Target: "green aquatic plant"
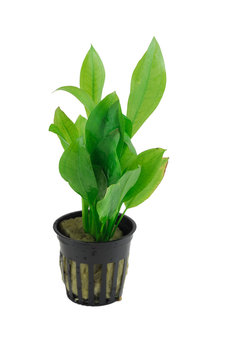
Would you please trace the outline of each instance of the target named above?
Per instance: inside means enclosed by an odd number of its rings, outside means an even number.
[[[166,83],[166,75],[163,57],[157,40],[153,38],[147,50],[138,63],[132,75],[130,93],[127,108],[127,114],[123,115],[118,95],[114,92],[101,99],[105,78],[105,72],[103,64],[98,54],[92,46],[88,52],[82,64],[80,75],[80,86],[63,86],[56,90],[63,90],[73,95],[84,105],[87,117],[79,116],[74,124],[60,108],[55,110],[54,123],[50,125],[49,130],[58,136],[64,149],[59,164],[59,170],[62,177],[68,182],[72,189],[82,197],[82,219],[85,232],[91,234],[96,241],[108,241],[113,235],[127,209],[137,206],[147,199],[159,185],[164,175],[169,158],[163,157],[165,150],[160,148],[149,149],[138,155],[131,141],[133,136],[158,105],[164,92]],[[125,209],[122,215],[118,214],[123,204],[125,204]]]

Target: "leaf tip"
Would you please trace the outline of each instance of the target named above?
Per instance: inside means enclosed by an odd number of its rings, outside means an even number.
[[[62,87],[60,87],[56,89],[52,92],[55,93],[57,91],[62,90]]]
[[[58,106],[55,111],[55,114],[57,114],[62,111],[60,107]]]
[[[155,36],[154,35],[151,41],[150,45],[151,47],[151,45],[154,46],[158,45],[158,42]]]
[[[167,168],[168,164],[169,157],[165,158],[162,159],[165,160],[165,164],[163,176],[164,176]]]

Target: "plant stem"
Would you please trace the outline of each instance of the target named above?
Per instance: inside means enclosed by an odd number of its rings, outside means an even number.
[[[99,218],[96,209],[95,205],[90,205],[91,223],[91,235],[97,240],[95,241],[99,241],[100,237],[101,237],[100,224]]]
[[[109,241],[111,237],[111,233],[115,222],[115,219],[111,219],[113,220],[108,220],[107,226],[106,228],[106,232],[105,236],[104,241]]]
[[[109,241],[113,236],[126,211],[127,207],[117,221],[117,217],[119,216],[119,212],[116,217],[109,221],[109,220],[105,223],[101,223],[101,222],[98,215],[95,204],[92,205],[88,203],[88,201],[82,198],[82,215],[84,231],[89,233],[94,237],[97,242],[102,241]]]
[[[114,234],[116,230],[124,215],[127,210],[127,209],[126,207],[124,211],[115,225],[111,234],[110,237],[111,238]]]
[[[88,208],[89,206],[88,201],[82,198],[82,217],[84,230],[86,233],[89,232],[89,212]]]

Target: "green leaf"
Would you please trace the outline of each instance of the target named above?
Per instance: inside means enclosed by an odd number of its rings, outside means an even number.
[[[117,95],[114,92],[102,100],[96,107],[90,115],[85,127],[86,141],[86,146],[91,156],[93,165],[97,165],[101,167],[107,178],[108,185],[110,185],[118,180],[121,176],[121,168],[119,159],[124,143],[124,120]]]
[[[136,154],[132,152],[126,144],[125,144],[124,148],[123,153],[120,159],[120,163],[122,171],[123,172],[130,167],[131,163],[136,160],[137,156]]]
[[[141,173],[137,182],[127,194],[124,201],[126,208],[134,207],[140,204],[148,198],[154,191],[160,183],[164,175],[168,161],[168,158],[163,158],[163,154],[165,150],[159,148],[155,149],[151,149],[143,152],[138,155],[135,161],[130,164],[130,168],[134,168],[139,165],[141,166]]]
[[[116,129],[102,139],[98,144],[91,156],[92,162],[94,166],[97,165],[101,167],[105,174],[107,179],[107,184],[110,185],[116,182],[121,176],[121,168],[117,153],[117,149],[120,137],[118,129]]]
[[[124,122],[124,130],[131,139],[132,136],[132,122],[129,118],[124,115],[123,114]]]
[[[83,139],[84,144],[85,142],[85,128],[87,120],[87,119],[80,115],[79,116],[76,121],[75,124],[76,127],[78,131],[79,137],[82,137]]]
[[[73,141],[75,141],[78,137],[78,131],[75,125],[59,107],[58,107],[55,112],[54,119],[54,124],[51,124],[48,130],[57,134],[65,150]]]
[[[104,198],[97,203],[97,211],[99,215],[100,220],[104,223],[109,219],[114,219],[117,215],[120,210],[123,200],[128,191],[133,187],[139,177],[141,170],[140,166],[139,168],[129,171],[128,171],[121,177],[117,183],[112,185],[108,188]]]
[[[55,124],[51,124],[49,128],[49,131],[54,133],[58,135],[58,139],[59,138],[64,149],[66,149],[69,145],[70,144],[66,142],[63,136],[63,135],[59,129]]]
[[[130,93],[128,101],[127,116],[132,120],[133,124],[133,136],[144,122],[156,108],[160,101],[164,92],[166,84],[166,72],[163,57],[157,40],[154,37],[146,52],[137,65],[132,76]]]
[[[86,56],[84,60],[81,68],[80,77],[80,88],[87,92],[96,105],[101,99],[101,97],[105,79],[105,72],[103,64],[98,54],[92,45]]]
[[[120,163],[122,171],[124,171],[129,165],[132,161],[136,159],[137,155],[136,151],[131,141],[132,129],[132,123],[130,119],[123,115],[124,119],[125,130],[124,135],[124,144],[120,158]]]
[[[122,171],[123,171],[128,168],[129,168],[130,164],[137,159],[137,153],[134,146],[133,145],[129,136],[126,132],[124,135],[124,145],[122,154],[120,160],[120,164]]]
[[[91,98],[87,92],[82,89],[78,88],[74,86],[64,86],[57,89],[56,90],[56,91],[61,90],[65,91],[71,94],[77,98],[85,107],[87,111],[87,115],[94,109],[95,105],[94,101]]]
[[[132,154],[137,155],[135,148],[132,143],[130,138],[127,133],[124,133],[124,142],[128,147],[128,148]]]
[[[91,204],[95,202],[98,191],[97,183],[91,162],[90,156],[85,147],[81,144],[80,137],[66,149],[63,154],[60,160],[59,165],[59,170],[62,177],[67,181],[74,191],[75,191]]]
[[[107,125],[108,119],[108,113],[109,109],[112,105],[118,101],[118,98],[115,91],[104,98],[95,108],[91,113],[88,120],[86,124],[85,132],[86,138],[86,145],[88,150],[90,154],[96,149],[98,143],[102,140],[106,133],[111,131],[118,127],[116,124],[111,123]],[[111,124],[111,129],[110,127],[106,127]]]
[[[98,193],[96,201],[97,200],[101,200],[104,196],[106,192],[108,184],[107,183],[107,179],[101,167],[96,165],[93,166],[95,175],[97,181],[98,189]]]
[[[125,121],[122,114],[120,104],[118,99],[114,104],[110,106],[107,115],[107,117],[104,128],[104,135],[107,136],[111,132],[112,132],[117,129],[120,135],[117,151],[117,152],[119,159],[124,145],[124,133]]]

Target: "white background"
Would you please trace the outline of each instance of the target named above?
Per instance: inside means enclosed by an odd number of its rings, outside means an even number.
[[[239,283],[240,277],[239,210],[240,198],[239,143],[240,31],[238,1],[205,0],[127,1],[25,1],[3,1],[0,12],[1,48],[0,86],[1,96],[1,199],[1,326],[3,330],[0,350],[2,359],[107,359],[218,360],[240,360],[240,296]],[[60,177],[58,163],[62,150],[57,137],[48,131],[55,109],[59,105],[74,121],[83,108],[78,101],[66,93],[51,93],[58,87],[64,85],[78,85],[80,67],[91,42],[102,57],[106,72],[104,95],[116,89],[125,112],[129,91],[131,74],[136,64],[147,48],[154,34],[161,46],[167,69],[167,87],[160,105],[133,139],[138,152],[153,147],[166,148],[170,160],[164,180],[151,198],[138,207],[127,212],[138,224],[131,248],[129,272],[126,281],[122,301],[105,307],[94,308],[75,305],[66,298],[58,264],[59,244],[51,226],[57,217],[81,208],[80,199]]]

